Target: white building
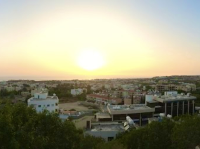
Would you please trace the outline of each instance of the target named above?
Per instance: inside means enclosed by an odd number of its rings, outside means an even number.
[[[83,93],[83,89],[71,89],[71,94],[74,96],[79,95]]]
[[[23,89],[22,88],[21,86],[16,86],[15,89],[15,91],[19,91]]]
[[[0,85],[6,85],[8,83],[5,81],[0,81]]]
[[[105,89],[111,89],[111,85],[110,84],[106,84],[104,85]]]
[[[38,113],[43,111],[46,110],[50,112],[58,112],[59,109],[58,104],[59,100],[57,96],[56,95],[55,93],[53,96],[48,96],[48,92],[39,92],[41,93],[36,93],[33,95],[35,96],[29,99],[28,100],[28,106],[33,106],[36,110]]]
[[[85,135],[90,135],[96,137],[100,137],[104,139],[106,141],[110,141],[116,138],[117,134],[120,133],[124,132],[125,130],[125,129],[122,123],[114,122],[103,122],[105,123],[95,122],[96,123],[87,122],[88,126],[86,127],[88,127],[86,131],[85,130]]]
[[[14,87],[10,86],[6,86],[5,89],[9,92],[14,91],[16,89]]]

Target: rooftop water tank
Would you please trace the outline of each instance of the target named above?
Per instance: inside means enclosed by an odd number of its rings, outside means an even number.
[[[165,113],[160,113],[159,116],[161,117],[165,117]]]
[[[126,119],[129,124],[132,125],[134,124],[134,121],[128,116],[126,116]]]
[[[172,115],[169,114],[168,113],[167,118],[172,118]]]

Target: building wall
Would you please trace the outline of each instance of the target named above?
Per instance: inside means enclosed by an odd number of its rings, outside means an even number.
[[[41,99],[46,99],[48,95],[47,91],[46,93],[36,93],[34,94],[34,98]]]
[[[180,85],[169,84],[165,85],[159,84],[160,85],[156,85],[155,89],[161,92],[166,91],[180,90],[188,92],[192,91],[196,91],[196,85],[194,84],[178,84]]]
[[[127,99],[124,99],[124,105],[128,105],[132,104],[132,99],[128,98],[130,99],[125,98]]]
[[[59,110],[58,103],[58,98],[57,100],[55,99],[47,99],[43,100],[37,99],[39,100],[34,100],[30,101],[29,99],[28,104],[28,106],[33,106],[36,110],[38,113],[44,111],[44,110],[48,110],[50,112],[57,112]]]
[[[167,116],[167,114],[169,114],[173,116],[173,117],[186,114],[194,114],[194,110],[195,106],[193,104],[194,101],[190,100],[192,101],[188,101],[186,100],[184,101],[174,102],[170,102],[166,103],[166,107],[167,107],[165,112]]]
[[[71,94],[75,96],[83,93],[83,89],[71,89]]]
[[[5,89],[9,92],[14,91],[16,89],[13,87],[7,86],[9,87],[5,87]]]
[[[120,132],[116,131],[86,131],[85,134],[87,134],[91,135],[95,137],[102,137],[102,138],[106,140],[104,141],[109,141],[108,138],[109,137],[113,137],[113,139],[117,137],[115,136]]]
[[[161,113],[165,113],[167,115],[172,115],[172,117],[173,117],[186,114],[193,114],[195,106],[193,104],[194,100],[189,100],[189,104],[188,105],[188,100],[184,100],[186,101],[178,101],[168,102],[167,101],[166,106],[165,108],[165,103],[148,103],[147,101],[147,106],[152,107],[156,107],[155,110],[154,114],[157,115]],[[188,108],[189,106],[189,110],[188,112]]]

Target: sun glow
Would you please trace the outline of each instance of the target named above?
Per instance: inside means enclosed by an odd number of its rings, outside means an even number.
[[[86,70],[93,71],[91,70],[95,70],[103,66],[105,62],[101,54],[98,52],[94,50],[85,50],[79,55],[78,60],[78,65],[82,68]]]

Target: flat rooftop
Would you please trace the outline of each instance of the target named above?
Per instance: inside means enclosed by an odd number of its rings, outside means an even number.
[[[50,100],[54,99],[52,100],[58,100],[58,97],[56,96],[47,96],[47,98],[38,98],[32,97],[29,99],[27,100],[31,101],[35,101],[33,100],[37,101]]]
[[[176,95],[178,96],[159,96],[154,98],[154,100],[164,103],[162,102],[168,102],[179,101],[190,100],[194,100],[197,98],[194,96],[180,95]]]
[[[144,104],[134,104],[130,105],[109,105],[107,106],[108,110],[109,113],[113,115],[114,114],[131,114],[142,113],[155,112],[155,108],[151,108],[147,106]]]
[[[111,118],[111,115],[108,113],[96,113],[96,116],[99,118]]]
[[[94,123],[96,124],[92,124],[92,128],[91,131],[124,131],[124,127],[123,124],[119,124],[109,123]]]

